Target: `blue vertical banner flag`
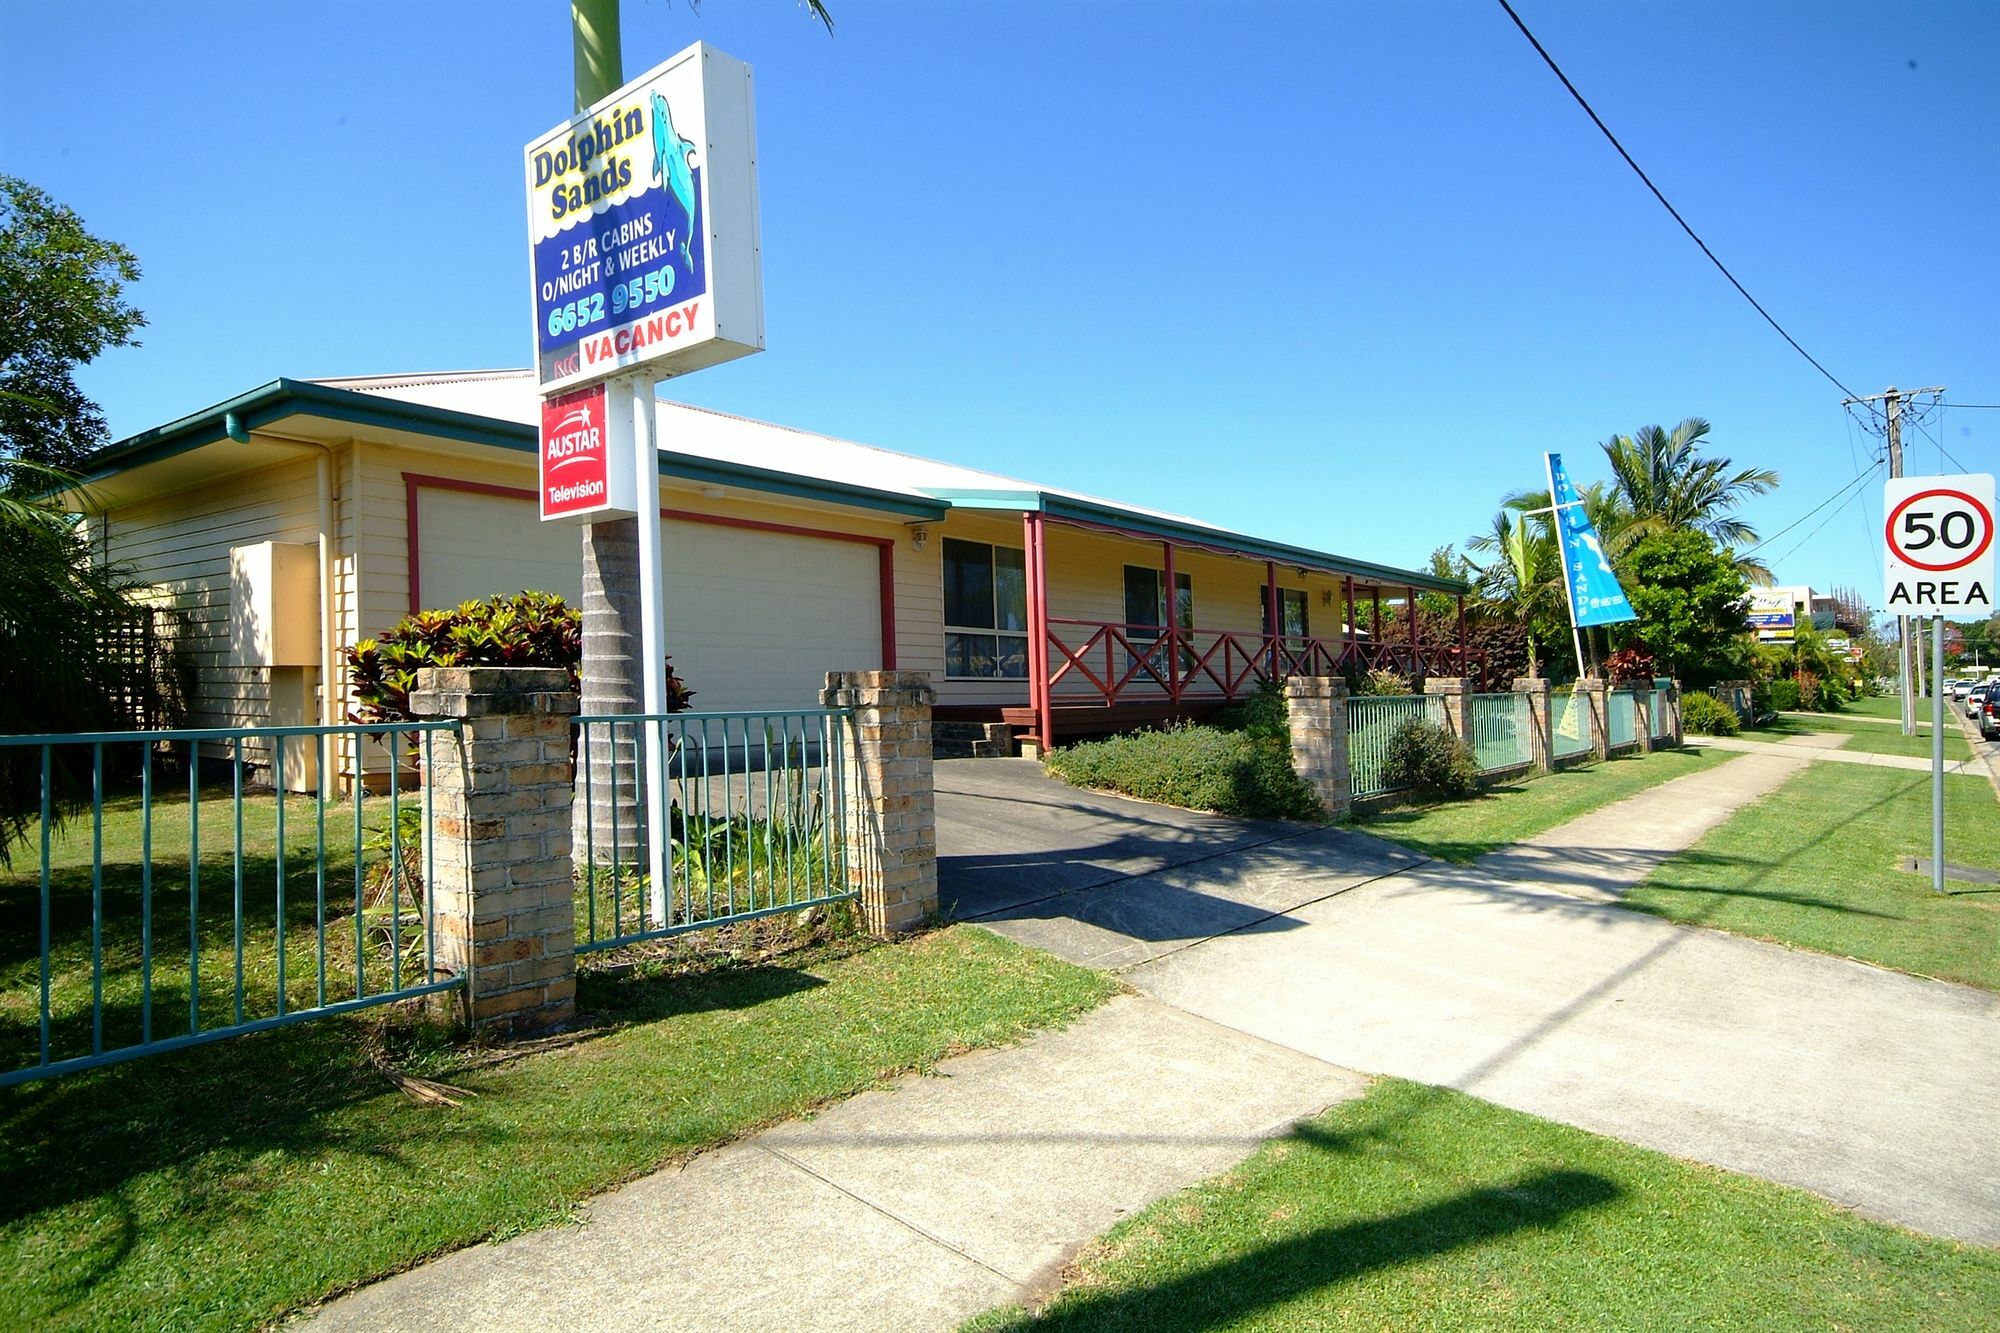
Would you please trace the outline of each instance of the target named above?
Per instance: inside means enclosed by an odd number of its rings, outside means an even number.
[[[1638,619],[1611,568],[1576,488],[1569,478],[1559,454],[1547,454],[1546,460],[1573,624],[1580,628],[1627,622]]]

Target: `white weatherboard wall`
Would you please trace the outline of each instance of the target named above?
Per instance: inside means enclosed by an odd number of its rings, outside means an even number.
[[[693,705],[704,712],[816,707],[826,671],[868,669],[881,666],[880,579],[876,546],[793,534],[669,520],[664,525],[667,649],[676,671],[697,694]],[[418,490],[420,596],[430,608],[532,588],[576,600],[580,594],[579,538],[574,526],[539,523],[532,499],[425,488]]]

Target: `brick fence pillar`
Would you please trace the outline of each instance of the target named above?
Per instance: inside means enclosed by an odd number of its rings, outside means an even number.
[[[1470,730],[1469,697],[1472,691],[1472,682],[1466,678],[1430,677],[1425,681],[1424,694],[1443,696],[1448,727],[1454,735],[1469,747],[1475,743]]]
[[[1347,684],[1339,677],[1288,677],[1284,687],[1288,711],[1292,765],[1296,773],[1313,789],[1330,819],[1344,820],[1350,816],[1352,804],[1348,743]]]
[[[1669,720],[1668,733],[1663,742],[1671,747],[1678,748],[1684,743],[1684,736],[1681,705],[1682,691],[1680,683],[1675,679],[1664,693]]]
[[[425,780],[433,810],[429,828],[432,881],[425,886],[435,911],[439,965],[466,978],[465,1016],[472,1030],[513,1037],[559,1028],[574,1018],[575,1000],[570,734],[578,703],[564,670],[552,668],[450,667],[419,670],[410,698],[411,713],[421,718],[456,719],[462,724],[458,736],[439,736]]]
[[[1649,688],[1633,690],[1635,726],[1635,734],[1637,742],[1637,753],[1643,754],[1650,753],[1653,747],[1652,732],[1654,691]]]
[[[1587,701],[1591,719],[1592,749],[1595,758],[1601,760],[1608,758],[1610,745],[1609,730],[1609,686],[1607,681],[1601,678],[1583,677],[1576,684],[1576,696]]]
[[[1532,762],[1537,769],[1550,770],[1554,767],[1550,713],[1551,691],[1550,681],[1541,677],[1515,678],[1512,687],[1514,691],[1527,697],[1531,718],[1532,740]]]
[[[938,904],[931,712],[936,695],[927,672],[867,671],[828,674],[822,705],[848,711],[840,728],[843,850],[849,883],[859,890],[865,927],[876,936],[910,930],[936,914]]]

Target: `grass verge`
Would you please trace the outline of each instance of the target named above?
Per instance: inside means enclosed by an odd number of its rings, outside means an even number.
[[[1335,1107],[1222,1176],[1155,1204],[1096,1241],[1068,1270],[1066,1286],[1037,1317],[1016,1309],[990,1312],[968,1328],[1012,1329],[1659,1328],[1987,1328],[2000,1293],[2000,1254],[1865,1221],[1810,1194],[1678,1160],[1437,1088],[1384,1080],[1364,1098]]]
[[[1894,969],[2000,990],[2000,888],[1950,881],[1945,896],[1932,893],[1929,877],[1898,869],[1901,859],[1930,855],[1930,778],[1929,773],[1816,762],[1669,861],[1624,899],[1626,906],[1664,917],[1876,963]],[[1992,787],[1982,776],[1947,776],[1946,781],[1946,862],[2000,870],[2000,820],[1996,820]]]
[[[970,927],[954,927],[898,944],[830,946],[765,962],[674,974],[643,966],[623,975],[585,974],[578,993],[587,1028],[567,1045],[497,1062],[443,1045],[430,1027],[381,1028],[371,1021],[331,1019],[0,1093],[0,1325],[11,1328],[246,1327],[439,1252],[564,1220],[576,1200],[657,1166],[966,1048],[1007,1042],[1097,1005],[1116,988],[1108,979]],[[472,1093],[458,1106],[421,1105],[389,1087],[375,1065],[385,1041],[399,1066]]]
[[[1420,807],[1401,807],[1370,814],[1359,823],[1364,830],[1432,857],[1462,864],[1676,777],[1716,766],[1733,756],[1690,748],[1615,759],[1495,786],[1467,800]]]
[[[1739,738],[1749,740],[1780,741],[1788,737],[1815,734],[1840,734],[1851,738],[1840,748],[1851,751],[1929,758],[1932,752],[1931,731],[1927,716],[1915,735],[1905,737],[1898,728],[1832,715],[1785,714],[1769,725],[1743,729]],[[1953,716],[1947,716],[1944,751],[1946,760],[1962,760],[1971,758],[1971,750]]]

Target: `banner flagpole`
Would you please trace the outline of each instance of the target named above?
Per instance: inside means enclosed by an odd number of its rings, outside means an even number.
[[[1554,527],[1558,554],[1563,567],[1563,583],[1572,629],[1573,645],[1577,661],[1579,682],[1587,676],[1579,628],[1577,622],[1574,589],[1569,576],[1567,551],[1562,540],[1561,515],[1562,504],[1557,498],[1552,466],[1552,456],[1545,451],[1544,458],[1551,502],[1550,521]]]

